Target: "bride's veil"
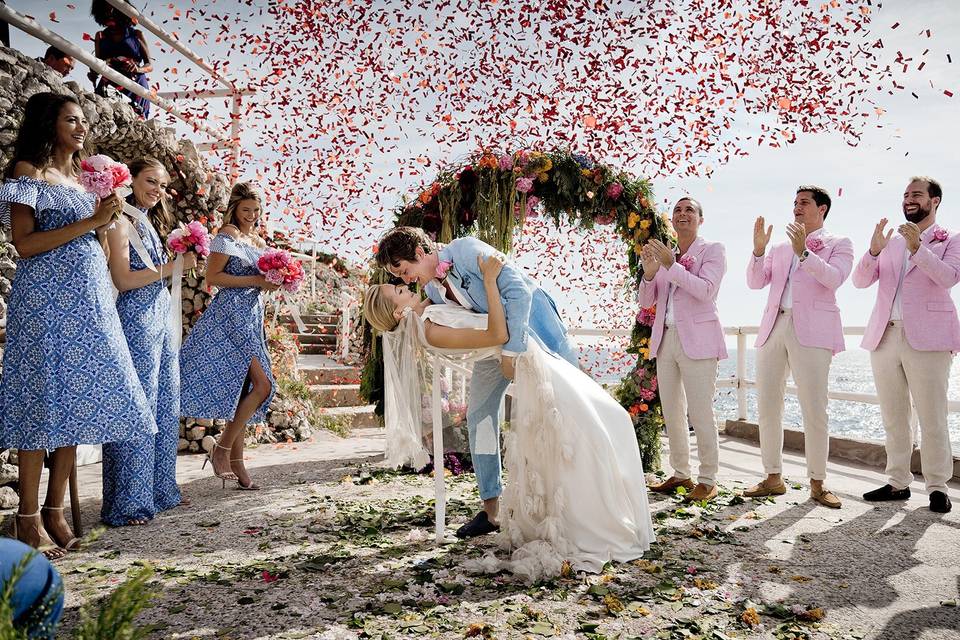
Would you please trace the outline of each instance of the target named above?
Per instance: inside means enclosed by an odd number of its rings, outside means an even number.
[[[385,427],[386,435],[385,462],[392,467],[411,466],[418,469],[428,463],[429,457],[422,440],[421,431],[422,419],[421,380],[426,378],[423,371],[426,364],[425,350],[420,337],[422,326],[417,314],[407,311],[394,330],[383,334]]]
[[[423,318],[407,308],[397,327],[383,336],[385,424],[386,434],[385,463],[392,467],[410,466],[419,469],[429,461],[429,453],[423,439],[423,425],[430,423],[434,366],[469,369],[471,362],[497,356],[500,348],[488,348],[468,350],[443,349],[429,346],[425,340]],[[457,328],[483,329],[486,325],[486,316],[457,307],[442,305],[429,306],[425,316],[442,325]],[[451,415],[451,403],[444,398],[442,410],[446,423]],[[466,421],[465,415],[458,415],[458,419]]]

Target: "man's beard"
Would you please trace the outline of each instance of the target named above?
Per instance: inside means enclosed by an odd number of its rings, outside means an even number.
[[[918,224],[930,214],[932,208],[928,208],[924,209],[922,205],[918,205],[918,209],[911,213],[904,210],[904,215],[907,221],[913,223]]]

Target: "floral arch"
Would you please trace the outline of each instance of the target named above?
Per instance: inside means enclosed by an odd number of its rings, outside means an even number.
[[[624,242],[631,276],[637,283],[643,274],[639,256],[642,245],[652,237],[668,243],[674,242],[671,225],[655,211],[649,182],[579,154],[562,151],[521,150],[509,154],[487,149],[476,153],[455,168],[443,170],[436,179],[395,210],[395,226],[418,226],[443,244],[461,236],[473,235],[507,254],[528,216],[535,213],[551,218],[559,225],[562,220],[588,230],[596,225],[611,226]],[[654,312],[646,308],[637,314],[627,352],[639,355],[637,364],[615,389],[614,395],[633,418],[645,470],[659,469],[660,433],[663,423],[654,365],[648,350]],[[379,339],[364,322],[366,356],[360,392],[382,412],[383,384]],[[374,269],[371,282],[385,282],[388,274]]]

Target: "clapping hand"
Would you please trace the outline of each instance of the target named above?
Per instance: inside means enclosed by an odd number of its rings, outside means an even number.
[[[894,231],[893,227],[884,234],[884,229],[888,222],[888,218],[882,218],[875,227],[870,243],[870,254],[875,257],[879,255],[887,245]]]
[[[912,222],[908,222],[901,225],[898,229],[898,233],[905,239],[907,247],[910,251],[911,255],[916,253],[919,248],[921,243],[920,238],[921,232],[918,225]]]
[[[643,268],[644,280],[652,280],[655,276],[660,267],[660,263],[656,251],[649,242],[643,245],[641,252],[641,263]]]
[[[803,223],[791,222],[786,226],[786,232],[794,252],[799,258],[806,249],[806,242],[807,232]]]
[[[773,226],[771,225],[765,228],[765,219],[761,216],[755,220],[753,237],[754,245],[754,256],[758,257],[763,256],[770,241],[772,234]]]
[[[675,263],[675,257],[673,249],[669,247],[659,240],[653,239],[648,243],[653,249],[660,264],[665,268],[669,268]]]

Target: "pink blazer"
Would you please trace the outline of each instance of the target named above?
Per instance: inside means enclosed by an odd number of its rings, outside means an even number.
[[[908,345],[919,351],[960,351],[960,322],[949,290],[960,281],[960,234],[943,231],[948,237],[943,240],[936,239],[938,226],[922,240],[920,248],[909,259],[901,293],[902,320]],[[881,340],[890,318],[897,287],[907,250],[906,243],[902,236],[895,235],[878,257],[873,257],[868,250],[859,262],[852,276],[854,286],[865,289],[879,280],[877,299],[861,344],[864,349],[875,350]]]
[[[835,354],[844,350],[845,346],[839,308],[836,302],[836,291],[850,274],[853,264],[853,249],[851,240],[823,232],[817,238],[822,241],[822,247],[801,262],[792,279],[793,324],[798,342],[804,346],[829,349]],[[789,274],[794,253],[789,242],[773,246],[763,257],[752,256],[747,271],[747,285],[755,290],[770,285],[767,305],[764,312],[755,346],[760,348],[770,335],[779,312],[779,305]]]
[[[726,271],[725,251],[722,244],[697,238],[684,256],[690,260],[689,270],[676,261],[669,269],[660,268],[651,281],[642,280],[638,292],[639,303],[643,307],[649,307],[656,302],[656,313],[650,344],[650,355],[656,358],[663,335],[666,305],[671,283],[675,285],[672,303],[673,313],[683,352],[690,359],[727,358],[723,329],[718,317],[716,299],[721,281]]]

